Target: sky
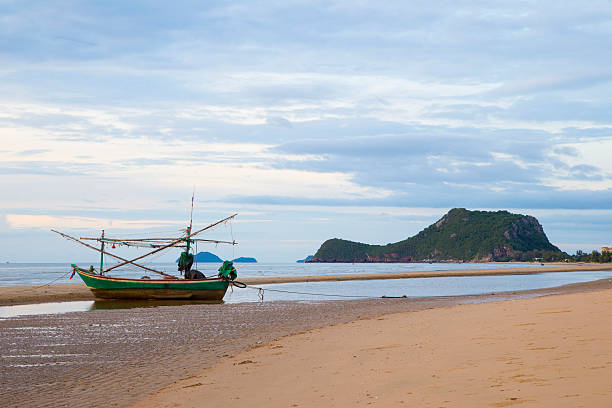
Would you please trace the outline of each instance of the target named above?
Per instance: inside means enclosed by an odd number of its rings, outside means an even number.
[[[606,1],[576,2],[540,1],[288,1],[103,1],[0,1],[0,262],[67,262],[97,258],[89,251],[52,234],[51,227],[78,236],[97,236],[103,228],[108,236],[175,236],[188,222],[192,194],[195,190],[194,226],[204,226],[237,212],[236,220],[205,234],[202,238],[235,239],[239,246],[199,246],[224,258],[251,256],[262,262],[292,262],[314,253],[325,239],[341,238],[381,245],[414,235],[453,208],[504,210],[537,216],[552,243],[571,253],[612,244],[612,5]],[[157,259],[174,260],[173,252]]]

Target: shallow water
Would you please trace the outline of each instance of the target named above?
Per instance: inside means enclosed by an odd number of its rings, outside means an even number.
[[[475,269],[494,269],[524,267],[546,268],[551,265],[504,263],[490,264],[447,263],[410,263],[406,264],[398,263],[360,264],[280,263],[236,263],[239,277],[291,276],[310,275],[387,273],[412,272],[446,270]],[[30,285],[62,284],[79,282],[78,277],[71,280],[67,279],[73,268],[67,263],[10,263],[0,265],[0,286]],[[111,276],[139,278],[145,275],[151,276],[156,274],[129,267],[110,272]],[[171,274],[177,274],[175,263],[143,263],[143,265]],[[193,268],[200,270],[207,276],[215,276],[220,265],[216,263],[199,263]],[[87,268],[92,262],[80,262],[79,266]],[[94,262],[93,266],[98,267]]]
[[[575,283],[586,282],[612,277],[612,271],[583,271],[579,272],[549,272],[526,275],[473,276],[399,279],[356,281],[296,283],[261,285],[255,286],[263,288],[264,301],[356,299],[364,297],[374,298],[379,297],[399,297],[403,296],[415,298],[420,297],[455,296],[472,295],[549,288]],[[229,289],[224,298],[224,302],[228,303],[251,302],[260,301],[259,291],[252,287],[245,289]]]
[[[19,305],[0,307],[0,318],[6,318],[20,316],[64,313],[86,311],[90,310],[94,302],[95,301],[72,301],[70,302],[58,302],[34,304]]]
[[[612,277],[612,271],[587,271],[585,272],[548,272],[525,275],[445,277],[431,278],[397,279],[357,281],[296,283],[261,285],[244,289],[230,288],[226,294],[222,303],[235,303],[260,302],[263,294],[263,301],[307,301],[391,297],[400,297],[404,296],[412,298],[427,297],[472,295],[550,288],[574,283],[587,282]],[[0,307],[0,319],[26,315],[52,314],[96,310],[142,308],[162,306],[178,306],[188,304],[206,304],[211,302],[177,301],[136,301],[114,300],[99,300],[95,301],[62,302]]]

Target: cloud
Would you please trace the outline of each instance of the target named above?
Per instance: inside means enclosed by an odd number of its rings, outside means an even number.
[[[91,42],[76,38],[65,37],[59,36],[57,36],[53,38],[55,38],[59,40],[71,42],[84,45],[91,46],[96,46],[99,44],[92,42]]]
[[[574,178],[582,180],[603,180],[604,176],[601,173],[601,169],[594,166],[584,164],[575,166],[570,168],[571,176]]]
[[[414,134],[365,136],[328,140],[304,140],[289,142],[275,147],[278,151],[296,154],[307,154],[324,157],[323,161],[299,163],[283,163],[279,165],[316,168],[330,171],[334,168],[338,170],[362,175],[368,178],[370,183],[383,183],[387,180],[395,180],[418,184],[436,181],[462,181],[466,183],[492,180],[521,182],[538,176],[534,172],[544,159],[546,141],[536,142],[524,137],[512,141],[500,139],[498,143],[492,144],[486,143],[494,136],[476,132],[469,136],[460,131],[430,128]],[[495,152],[503,152],[505,156],[501,157]]]
[[[553,153],[563,155],[570,156],[574,156],[574,157],[579,155],[579,150],[574,147],[568,146],[555,146],[552,150]]]
[[[518,95],[531,95],[541,93],[545,93],[562,91],[583,90],[593,87],[612,82],[612,72],[602,72],[598,73],[587,73],[561,77],[553,75],[549,75],[545,77],[528,79],[523,79],[503,84],[495,88],[485,92],[486,95],[496,97]]]
[[[42,153],[45,153],[51,151],[48,149],[27,149],[29,150],[24,150],[17,153],[17,155],[22,156],[31,156],[38,155]]]
[[[595,1],[584,4],[493,2],[470,0],[437,3],[363,2],[211,2],[196,4],[179,0],[171,3],[139,4],[72,3],[60,8],[41,2],[3,3],[0,43],[0,77],[5,91],[0,97],[0,188],[4,193],[0,206],[14,214],[46,210],[32,215],[81,216],[101,220],[114,218],[104,207],[120,212],[140,211],[150,220],[173,219],[183,195],[194,186],[206,196],[206,205],[228,199],[246,207],[274,205],[282,215],[294,205],[303,205],[294,218],[301,219],[306,207],[313,209],[379,206],[530,208],[606,208],[611,201],[612,180],[611,81],[609,44],[612,10],[606,2]],[[390,223],[381,225],[400,236],[404,233]],[[276,223],[277,234],[290,229]]]
[[[456,207],[501,209],[514,208],[551,209],[573,209],[580,210],[607,209],[612,198],[612,189],[596,191],[586,190],[569,190],[565,191],[541,185],[525,186],[521,189],[508,188],[499,190],[488,186],[480,186],[456,184],[426,184],[407,186],[401,191],[395,191],[391,194],[378,197],[338,198],[282,196],[284,195],[254,196],[244,194],[227,197],[232,202],[252,205],[303,206],[315,207],[322,206],[341,208],[348,206],[364,207],[373,206],[394,208],[399,207],[452,208]]]
[[[69,176],[76,176],[86,174],[99,166],[81,166],[66,162],[62,163],[39,161],[30,161],[26,163],[22,162],[5,162],[0,165],[0,175],[27,175],[50,176],[60,176],[64,177]]]
[[[282,127],[289,128],[293,127],[290,121],[282,117],[268,117],[266,120],[266,124],[268,124],[272,126],[277,126]]]
[[[20,214],[6,214],[5,218],[7,223],[10,228],[19,229],[40,229],[47,230],[53,228],[64,228],[72,230],[87,230],[104,228],[105,229],[113,228],[118,229],[128,229],[141,230],[150,228],[169,227],[178,227],[184,225],[184,221],[153,220],[149,219],[141,220],[133,220],[85,217]]]

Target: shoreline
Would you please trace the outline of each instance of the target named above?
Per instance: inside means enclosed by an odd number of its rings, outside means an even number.
[[[598,289],[557,294],[550,296],[485,303],[448,305],[430,309],[386,314],[328,326],[290,335],[239,353],[221,361],[197,374],[176,382],[130,406],[134,408],[154,408],[214,406],[235,407],[254,406],[281,407],[321,406],[350,407],[364,405],[441,407],[462,406],[481,406],[504,407],[518,405],[529,407],[608,407],[612,397],[612,388],[607,380],[612,372],[612,288],[609,282]],[[237,387],[217,381],[230,378],[239,379],[241,385]]]
[[[479,276],[510,275],[523,275],[553,272],[601,271],[612,270],[612,264],[572,264],[570,265],[547,266],[543,268],[534,267],[524,268],[503,268],[481,269],[447,270],[416,272],[379,273],[359,274],[268,277],[239,278],[238,280],[249,285],[254,285],[288,283],[302,283],[361,280],[408,279],[415,278],[454,277]],[[19,286],[6,286],[0,287],[0,306],[40,303],[91,300],[96,299],[84,283],[79,284],[66,284]]]

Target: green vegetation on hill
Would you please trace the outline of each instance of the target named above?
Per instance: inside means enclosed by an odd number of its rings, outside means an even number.
[[[569,256],[550,243],[537,219],[531,216],[510,213],[506,211],[489,212],[485,211],[472,211],[457,208],[450,211],[439,220],[414,236],[400,242],[384,245],[372,245],[339,239],[332,239],[325,241],[310,262],[413,262],[444,261],[475,262],[498,261],[531,261],[536,260],[556,261],[565,259]]]

